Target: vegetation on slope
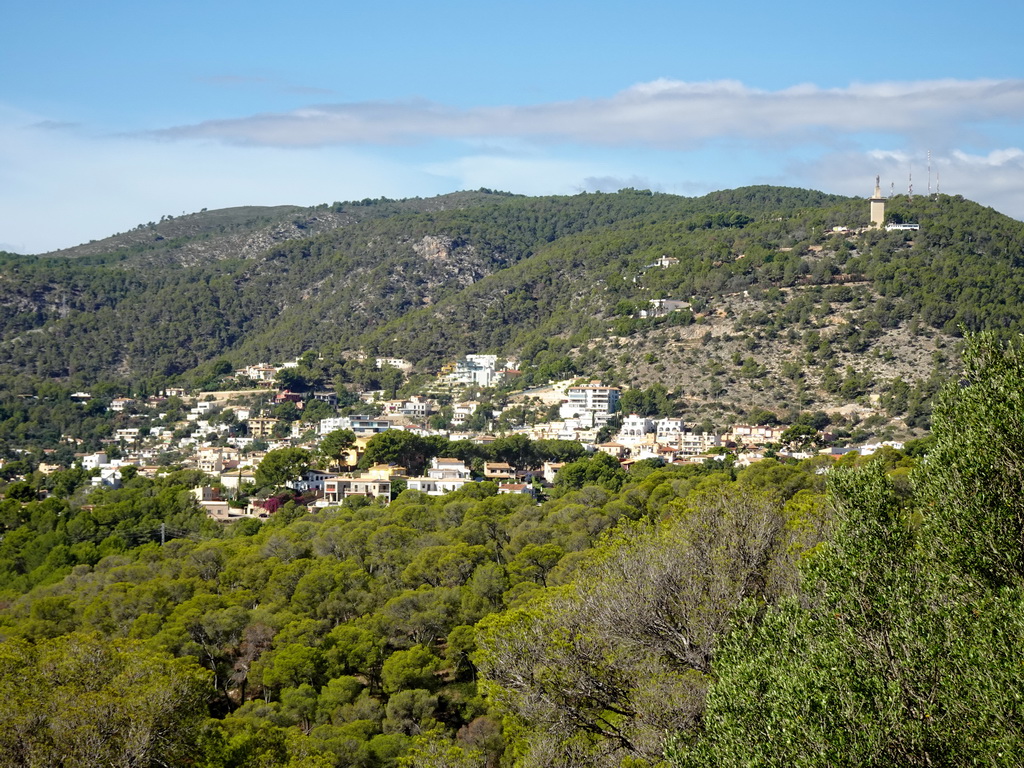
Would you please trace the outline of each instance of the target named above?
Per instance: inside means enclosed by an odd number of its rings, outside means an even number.
[[[130,752],[142,724],[176,740],[165,748],[195,765],[234,767],[264,765],[385,766],[477,765],[550,766],[748,764],[795,765],[1020,763],[1024,740],[1019,728],[1021,592],[1020,446],[1024,350],[1003,347],[990,335],[971,341],[962,380],[948,388],[937,406],[934,448],[923,464],[887,450],[858,470],[832,470],[826,494],[821,460],[789,465],[767,460],[740,472],[719,464],[672,468],[641,461],[628,474],[602,454],[561,476],[557,497],[538,506],[526,497],[499,496],[487,482],[441,498],[406,492],[387,508],[359,501],[313,516],[288,503],[267,524],[248,521],[213,530],[188,500],[186,478],[130,479],[123,489],[82,497],[70,477],[60,499],[2,501],[4,584],[0,653],[20,663],[3,666],[13,688],[30,692],[4,699],[0,720],[18,748],[4,751],[4,765],[29,765],[33,754],[70,765],[90,745],[102,745],[109,760]],[[133,714],[135,694],[182,702],[161,721]],[[69,701],[43,728],[27,728],[34,701]],[[71,664],[55,678],[47,658],[75,658],[80,650],[92,663]],[[179,536],[162,545],[142,542],[162,522]],[[129,695],[120,695],[126,676],[147,681]],[[197,694],[207,703],[210,721],[196,716]],[[102,704],[104,720],[83,715]],[[87,651],[99,641],[107,655]]]

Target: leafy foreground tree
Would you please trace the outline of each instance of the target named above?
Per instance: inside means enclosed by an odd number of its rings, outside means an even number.
[[[32,645],[16,638],[0,644],[0,682],[5,694],[0,700],[0,764],[3,768],[103,766],[132,767],[180,766],[193,764],[199,753],[210,688],[207,674],[190,659],[177,659],[143,648],[140,643],[107,640],[95,635],[74,634]]]
[[[803,593],[768,610],[749,600],[732,635],[721,646],[712,668],[714,677],[700,726],[679,731],[666,755],[677,766],[827,766],[844,765],[903,766],[1024,765],[1024,494],[1024,350],[1020,341],[1008,347],[983,334],[968,341],[963,379],[945,390],[935,410],[933,451],[912,476],[911,494],[901,494],[878,466],[856,473],[836,473],[830,485],[838,513],[835,541],[809,562]]]
[[[580,568],[573,583],[547,591],[520,609],[489,617],[479,624],[477,664],[493,700],[508,713],[506,728],[519,736],[513,748],[516,766],[591,766],[650,765],[660,760],[666,731],[695,728],[702,713],[716,639],[725,632],[736,608],[749,598],[763,604],[795,591],[793,561],[803,548],[798,527],[787,525],[787,509],[775,494],[723,486],[672,504],[668,519],[657,525],[645,521],[623,527]]]

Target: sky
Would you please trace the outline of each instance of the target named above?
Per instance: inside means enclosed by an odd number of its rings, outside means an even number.
[[[170,215],[241,205],[307,205],[380,197],[421,197],[483,187],[534,196],[638,188],[690,196],[754,184],[777,184],[869,198],[879,174],[884,194],[935,191],[962,196],[1024,220],[1024,4],[991,0],[845,4],[722,0],[718,3],[521,0],[515,4],[474,0],[273,3],[262,0],[0,1],[0,249],[32,255],[97,239]]]

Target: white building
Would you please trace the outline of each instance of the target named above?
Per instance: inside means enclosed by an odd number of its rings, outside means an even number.
[[[473,354],[457,360],[454,365],[454,370],[445,377],[450,383],[468,386],[491,387],[501,381],[504,375],[497,369],[498,357],[494,355],[485,355]]]
[[[678,418],[667,418],[659,420],[656,424],[656,441],[658,445],[673,448],[679,455],[688,456],[700,455],[706,453],[711,449],[721,445],[721,438],[713,433],[695,431],[695,425],[689,424]]]
[[[648,435],[656,432],[655,422],[648,417],[631,414],[624,419],[620,430],[616,438],[616,441],[627,444],[635,444],[644,441]]]
[[[244,376],[254,381],[261,382],[269,382],[273,381],[278,369],[273,366],[263,363],[255,365],[252,365],[237,371],[237,375]]]
[[[463,460],[451,458],[434,457],[431,461],[431,466],[426,473],[428,477],[434,479],[448,479],[455,478],[466,479],[470,478],[472,473]]]
[[[613,387],[605,387],[595,382],[589,385],[571,387],[567,388],[566,393],[567,400],[560,406],[559,414],[561,418],[566,419],[576,418],[588,413],[593,415],[597,421],[606,422],[617,409],[620,396],[620,389]]]
[[[459,478],[455,477],[447,478],[436,478],[426,477],[424,478],[410,478],[407,482],[407,489],[419,491],[434,496],[442,495],[459,490],[467,484],[475,481],[468,478]]]
[[[310,490],[324,492],[326,481],[339,477],[338,473],[329,472],[315,469],[309,469],[297,480],[287,482],[288,487],[296,491],[305,492]]]
[[[387,419],[362,415],[351,415],[353,416],[333,417],[320,420],[319,425],[319,434],[323,436],[337,430],[346,429],[353,431],[358,437],[376,434],[392,428],[392,422]]]
[[[641,318],[648,317],[660,317],[668,314],[674,311],[690,308],[690,303],[685,301],[668,299],[651,299],[649,302],[652,307],[648,310],[641,310],[639,314]]]
[[[108,457],[106,453],[101,452],[99,453],[85,455],[81,459],[81,463],[84,470],[90,470],[99,468],[100,466],[108,463]]]

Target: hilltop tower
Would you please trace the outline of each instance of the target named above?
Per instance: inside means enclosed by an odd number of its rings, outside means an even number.
[[[869,201],[870,205],[870,228],[879,228],[884,225],[885,217],[885,198],[882,197],[882,193],[880,187],[880,177],[876,175],[876,183],[873,196]]]

